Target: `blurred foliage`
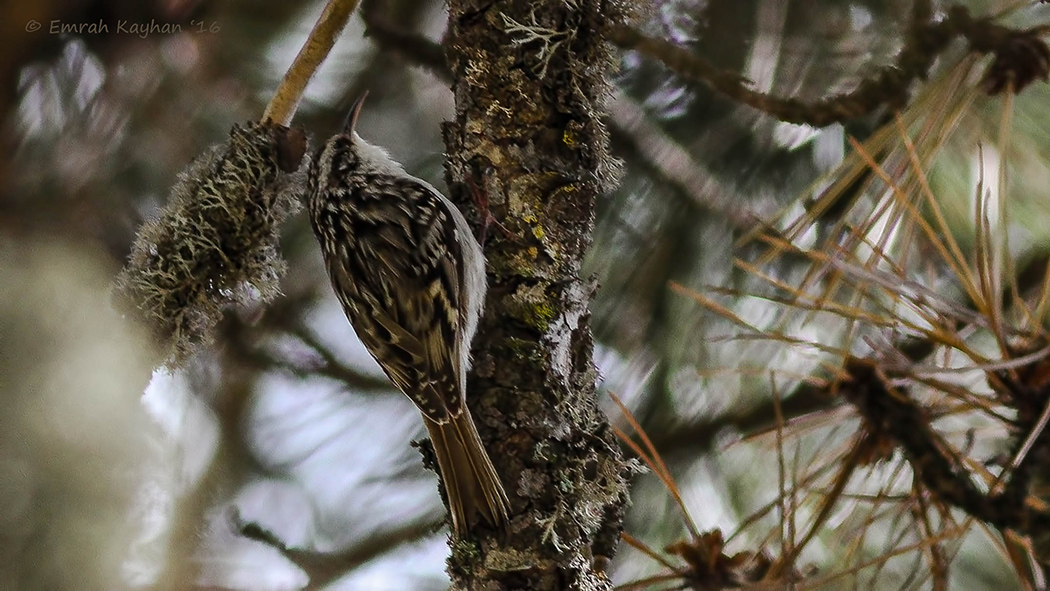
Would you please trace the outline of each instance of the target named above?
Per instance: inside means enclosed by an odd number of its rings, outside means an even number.
[[[0,404],[0,556],[0,588],[33,591],[77,589],[107,591],[126,587],[125,580],[163,557],[159,538],[145,526],[151,518],[138,493],[152,487],[161,494],[166,486],[154,425],[138,400],[151,371],[150,349],[146,332],[121,318],[106,304],[114,269],[112,263],[57,241],[31,240],[19,243],[0,237]],[[128,564],[134,559],[147,561],[147,566]]]
[[[75,571],[104,538],[98,588],[119,589],[118,576],[138,587],[178,588],[178,574],[221,588],[314,589],[444,589],[440,506],[432,478],[402,441],[422,435],[412,407],[394,393],[355,339],[328,287],[308,223],[301,215],[284,224],[280,247],[289,269],[272,306],[242,306],[219,321],[217,342],[174,377],[157,379],[146,398],[149,420],[136,404],[152,363],[134,330],[106,315],[108,284],[128,256],[138,226],[156,217],[180,171],[209,146],[225,141],[233,124],[256,119],[322,6],[275,2],[146,2],[47,0],[3,6],[1,137],[8,159],[0,164],[0,398],[10,401],[0,428],[1,527],[3,588],[75,588],[26,567],[60,551]],[[889,187],[860,160],[847,138],[856,138],[915,201],[925,220],[942,211],[939,241],[924,236],[909,213],[894,245],[864,251],[885,263],[900,286],[912,280],[928,298],[982,314],[964,280],[936,250],[951,237],[968,256],[995,242],[978,231],[975,195],[994,188],[991,220],[1009,204],[1009,219],[989,229],[1010,239],[997,267],[1033,279],[1028,293],[1039,294],[1050,252],[1050,129],[1048,85],[1037,82],[1016,97],[978,94],[984,65],[955,44],[915,88],[900,130],[888,112],[820,129],[783,123],[675,75],[651,59],[625,51],[609,108],[614,150],[626,163],[622,185],[599,203],[594,246],[585,270],[602,284],[592,307],[605,387],[621,396],[666,463],[698,532],[691,532],[658,478],[638,477],[627,529],[641,544],[699,573],[705,555],[720,577],[749,557],[782,557],[788,522],[803,536],[839,475],[851,502],[833,507],[789,574],[814,588],[931,588],[941,579],[960,589],[1017,588],[1017,576],[997,539],[974,526],[947,540],[940,559],[923,549],[892,553],[963,522],[957,511],[923,522],[928,497],[914,492],[902,454],[845,471],[863,420],[827,393],[847,355],[868,356],[896,336],[869,316],[918,325],[884,285],[864,304],[852,298],[870,287],[857,272],[837,282],[804,284],[840,242],[868,235]],[[638,30],[685,46],[771,95],[814,100],[849,90],[893,59],[911,25],[912,1],[658,0],[646,5]],[[338,126],[352,97],[370,89],[361,133],[382,143],[410,172],[442,187],[440,122],[453,112],[448,84],[414,63],[411,53],[375,45],[356,16],[307,94],[296,121],[318,142]],[[977,465],[992,464],[1010,440],[1001,420],[944,414],[950,441]],[[396,0],[380,5],[388,20],[437,41],[445,28],[442,2]],[[49,34],[49,22],[86,23],[119,19],[184,24],[182,34]],[[966,2],[975,15],[1006,13],[1002,23],[1025,26],[1048,22],[1050,6],[997,0]],[[624,583],[659,573],[665,567],[640,551],[624,548],[611,570]],[[165,566],[162,552],[123,565],[123,548],[148,529],[186,563]],[[284,543],[282,549],[239,535],[230,508]],[[996,332],[985,329],[962,340],[994,363]],[[787,482],[814,474],[805,499],[782,494]],[[950,578],[914,576],[920,569],[951,562]],[[50,517],[27,521],[26,499],[37,499]],[[881,512],[864,497],[904,499]],[[908,387],[948,406],[953,399],[908,383]],[[848,305],[852,320],[812,301]],[[914,167],[902,137],[911,137],[922,166]],[[756,239],[762,229],[798,248]],[[123,528],[121,514],[150,522]],[[1041,328],[1042,315],[1012,325]],[[959,380],[976,390],[986,375]],[[869,264],[852,251],[851,270]],[[157,449],[166,463],[141,460]],[[800,309],[801,293],[819,310]],[[136,466],[111,478],[113,466]],[[931,3],[939,18],[949,4]],[[27,33],[30,20],[46,28]]]

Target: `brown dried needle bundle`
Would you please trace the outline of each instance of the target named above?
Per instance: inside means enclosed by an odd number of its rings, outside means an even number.
[[[286,268],[277,248],[279,223],[298,209],[304,171],[299,172],[306,141],[302,131],[268,123],[232,127],[228,141],[203,153],[181,173],[170,191],[169,203],[154,220],[146,222],[138,232],[129,260],[118,280],[118,289],[136,305],[168,348],[168,365],[178,366],[200,346],[208,343],[225,307],[232,305],[245,305],[257,300],[267,302],[279,294],[279,279]]]

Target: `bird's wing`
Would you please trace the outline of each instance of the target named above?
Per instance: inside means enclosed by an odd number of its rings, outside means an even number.
[[[356,249],[346,252],[346,266],[352,286],[369,304],[351,319],[361,339],[395,384],[418,405],[425,416],[439,423],[462,412],[463,402],[460,390],[460,292],[462,284],[462,248],[455,224],[445,205],[428,187],[408,179],[388,177],[387,183],[375,182],[370,185],[376,190],[362,205],[363,211],[353,223]]]

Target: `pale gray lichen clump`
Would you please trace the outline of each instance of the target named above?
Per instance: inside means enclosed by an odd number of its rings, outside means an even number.
[[[167,363],[176,367],[201,346],[209,343],[225,308],[273,299],[279,292],[279,280],[286,268],[277,248],[280,223],[298,209],[306,168],[300,166],[306,143],[301,132],[275,125],[249,123],[246,127],[234,126],[226,143],[211,148],[182,171],[171,190],[168,204],[155,219],[143,224],[138,233],[127,265],[118,279],[118,289],[134,303],[168,348]]]

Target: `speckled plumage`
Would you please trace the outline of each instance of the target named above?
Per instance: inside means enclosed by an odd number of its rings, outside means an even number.
[[[475,510],[499,527],[506,523],[509,502],[465,406],[466,374],[469,367],[469,349],[482,310],[486,288],[483,253],[459,210],[432,186],[408,174],[380,148],[368,144],[352,130],[357,107],[346,131],[331,138],[312,160],[308,188],[311,221],[335,291],[355,332],[395,385],[413,401],[425,417],[448,494],[454,529],[462,537]]]

